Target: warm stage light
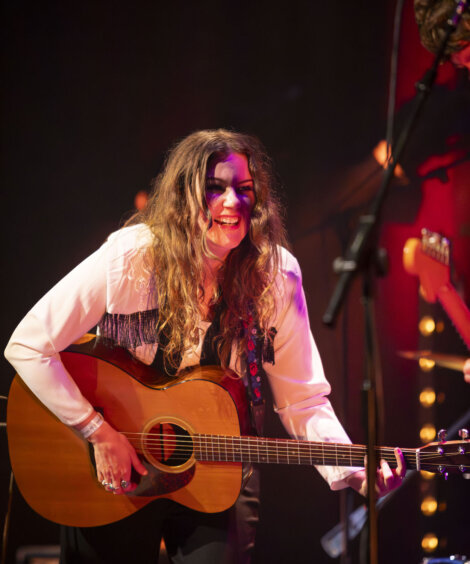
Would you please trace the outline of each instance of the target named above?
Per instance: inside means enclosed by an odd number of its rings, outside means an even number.
[[[430,480],[434,479],[435,475],[434,473],[423,470],[421,470],[420,473],[421,477],[426,480]]]
[[[373,156],[380,166],[382,166],[385,170],[388,166],[388,162],[390,157],[390,151],[387,151],[387,144],[385,140],[381,140],[372,151]],[[394,170],[394,176],[402,180],[407,180],[405,173],[402,167],[398,163]]]
[[[433,388],[427,387],[422,390],[419,397],[420,403],[421,403],[423,407],[428,407],[432,406],[435,402],[436,400],[436,396],[435,392]]]
[[[148,191],[142,190],[135,195],[134,201],[134,205],[137,210],[141,211],[146,207],[149,197]]]
[[[429,516],[433,515],[436,511],[438,507],[437,500],[432,496],[426,496],[421,503],[421,511],[425,516]]]
[[[439,542],[437,536],[433,533],[427,533],[423,538],[421,542],[422,549],[426,552],[429,553],[435,551],[438,546]]]
[[[431,335],[435,330],[436,327],[435,322],[433,318],[429,316],[425,316],[420,320],[419,325],[419,330],[422,335],[426,337]]]
[[[433,369],[435,365],[435,361],[425,358],[420,358],[418,362],[420,367],[423,372],[429,372]]]
[[[423,443],[426,443],[433,440],[435,438],[436,434],[436,430],[433,424],[428,423],[424,425],[423,425],[420,431],[420,437]]]

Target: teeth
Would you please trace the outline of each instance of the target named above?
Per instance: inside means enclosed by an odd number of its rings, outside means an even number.
[[[238,223],[238,218],[220,218],[214,221],[218,222],[217,223],[230,225],[234,225]]]

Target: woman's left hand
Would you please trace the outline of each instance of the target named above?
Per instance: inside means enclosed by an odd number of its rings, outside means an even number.
[[[376,474],[375,487],[377,497],[381,497],[400,486],[406,473],[406,467],[403,454],[398,447],[394,451],[397,463],[397,467],[392,469],[386,461],[382,459],[379,463]],[[366,470],[361,470],[349,476],[345,480],[347,484],[363,496],[367,496],[367,474]],[[367,459],[365,463],[367,468]]]

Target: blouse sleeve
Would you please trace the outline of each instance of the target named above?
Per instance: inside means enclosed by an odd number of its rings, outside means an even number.
[[[108,240],[102,247],[80,264],[48,292],[28,313],[15,330],[6,348],[5,355],[32,392],[62,421],[69,425],[76,425],[85,419],[92,412],[92,407],[82,394],[60,360],[60,352],[97,324],[105,311],[107,298],[107,257],[110,244]]]
[[[275,351],[275,365],[265,363],[264,367],[268,377],[274,397],[275,409],[288,433],[295,438],[313,441],[343,443],[351,444],[350,440],[336,416],[327,396],[332,391],[324,373],[322,363],[310,329],[306,300],[302,285],[301,270],[295,258],[284,250],[284,266],[282,270],[282,280],[279,286],[279,298],[277,318],[275,326],[277,332],[274,343]],[[359,469],[327,466],[317,466],[318,470],[333,489],[340,489],[347,486],[343,479]]]

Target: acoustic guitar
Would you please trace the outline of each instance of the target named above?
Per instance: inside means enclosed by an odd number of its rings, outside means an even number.
[[[435,232],[423,229],[421,239],[413,238],[407,240],[403,252],[403,261],[406,271],[419,277],[421,294],[425,300],[431,303],[440,302],[469,350],[470,348],[470,311],[452,284],[450,272],[450,243],[448,239]]]
[[[98,483],[91,446],[76,431],[64,425],[39,402],[17,375],[14,379],[9,396],[7,415],[7,431],[12,468],[21,493],[32,508],[45,518],[61,524],[76,526],[97,526],[113,522],[130,515],[157,498],[168,498],[193,509],[204,512],[217,512],[227,509],[236,501],[243,484],[242,464],[249,462],[300,465],[363,466],[366,446],[253,437],[248,435],[248,411],[243,382],[232,373],[216,367],[198,367],[184,373],[177,379],[164,377],[135,359],[126,350],[116,347],[111,350],[90,338],[83,344],[73,345],[60,355],[62,360],[83,393],[108,422],[130,440],[150,473],[144,477],[134,477],[138,482],[137,489],[127,495],[112,496]],[[470,440],[432,443],[419,449],[402,449],[408,467],[435,472],[467,472],[470,465]],[[396,467],[393,448],[377,446],[378,456]]]

